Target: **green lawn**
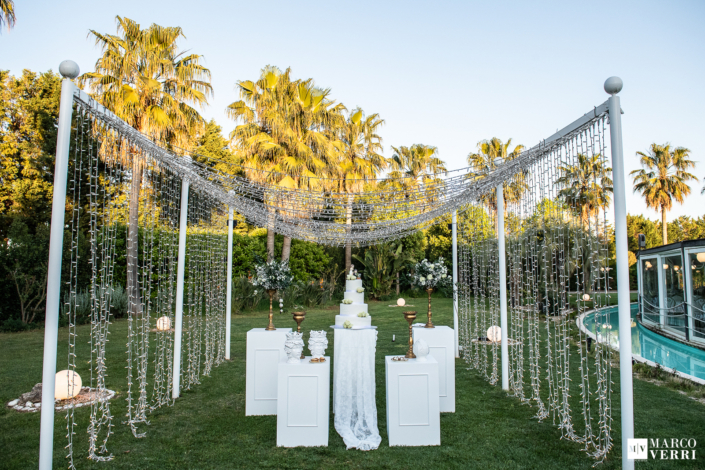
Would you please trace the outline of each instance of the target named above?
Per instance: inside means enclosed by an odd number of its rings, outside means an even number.
[[[387,308],[388,302],[371,302],[369,311],[379,329],[377,357],[377,402],[379,427],[383,440],[379,449],[371,452],[347,451],[331,420],[329,448],[276,448],[276,416],[245,417],[245,340],[248,329],[267,326],[264,311],[232,318],[232,361],[218,367],[191,391],[185,392],[173,407],[161,409],[151,415],[151,426],[145,426],[147,437],[137,440],[122,422],[126,413],[125,344],[127,322],[121,320],[112,325],[108,353],[108,387],[120,393],[111,403],[115,427],[107,447],[116,457],[111,463],[93,463],[87,460],[87,408],[77,409],[76,468],[198,468],[376,468],[465,468],[590,469],[594,463],[576,443],[559,439],[560,431],[550,422],[539,423],[532,417],[535,411],[485,381],[460,360],[456,362],[456,413],[441,415],[442,446],[438,447],[389,447],[386,438],[384,355],[404,354],[408,329],[399,308]],[[694,438],[705,445],[705,407],[675,391],[635,379],[635,433],[637,437],[668,438]],[[41,380],[43,330],[12,334],[0,334],[0,398],[4,403],[15,398]],[[0,413],[0,468],[37,468],[40,414],[21,414],[3,407]],[[598,468],[621,468],[619,380],[615,369],[613,404],[613,436],[615,444],[606,463]],[[328,329],[337,311],[336,307],[308,311],[303,329]],[[54,467],[64,469],[65,422],[62,414],[56,414]],[[77,343],[79,374],[87,378],[88,327],[82,326]],[[434,299],[434,323],[452,325],[452,302],[448,299]],[[637,468],[705,468],[697,462],[646,461],[637,463]],[[59,369],[65,367],[67,329],[61,328]],[[277,315],[274,323],[279,326],[296,326],[290,316]],[[409,299],[423,317],[425,299]],[[333,353],[332,337],[330,333],[328,353]],[[573,354],[573,370],[577,370],[577,354]],[[580,419],[579,410],[574,407],[574,420]]]

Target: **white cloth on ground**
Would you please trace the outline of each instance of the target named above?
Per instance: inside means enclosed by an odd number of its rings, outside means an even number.
[[[377,424],[377,413],[375,395],[375,358],[377,330],[373,329],[361,330],[336,330],[334,350],[334,420],[335,428],[345,442],[347,449],[372,450],[377,449],[381,442],[381,438]]]

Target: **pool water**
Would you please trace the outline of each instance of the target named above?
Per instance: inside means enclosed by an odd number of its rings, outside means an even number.
[[[637,322],[636,317],[639,307],[635,304],[631,304],[632,326],[631,330],[632,342],[632,353],[659,364],[696,377],[705,380],[705,351],[692,347],[683,344],[660,335],[649,330]],[[616,306],[603,309],[596,316],[595,312],[586,315],[583,321],[585,328],[596,335],[599,339],[608,341],[612,346],[617,348],[619,343],[618,315]]]

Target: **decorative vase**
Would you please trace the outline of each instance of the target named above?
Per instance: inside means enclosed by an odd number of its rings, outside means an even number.
[[[327,332],[322,330],[320,331],[310,331],[309,343],[308,343],[311,354],[313,356],[310,362],[325,362],[324,354],[328,344],[328,341],[326,336]]]
[[[413,351],[413,344],[414,344],[412,332],[412,322],[416,319],[417,311],[408,311],[403,313],[404,317],[409,325],[409,343],[408,341],[409,346],[408,350],[405,356],[407,358],[416,358],[416,357]]]
[[[416,357],[418,362],[425,362],[428,360],[427,357],[429,353],[429,346],[423,339],[419,339],[413,344],[414,353]]]
[[[431,295],[433,291],[433,288],[428,288],[426,290],[428,294],[428,320],[425,326],[423,327],[428,328],[435,328],[435,327],[432,321],[431,300]]]
[[[276,329],[273,324],[273,312],[272,305],[274,294],[276,293],[276,289],[268,289],[267,291],[270,297],[269,316],[269,323],[267,327],[264,329],[267,331],[272,331],[276,330]]]
[[[293,312],[292,315],[295,322],[296,320],[297,326],[297,332],[301,334],[301,330],[300,326],[303,321],[305,318],[305,312],[301,311],[297,312]],[[302,359],[306,358],[305,357],[302,351],[301,358]]]
[[[301,359],[301,355],[303,351],[304,347],[303,334],[295,331],[286,334],[286,339],[284,348],[288,358],[287,363],[291,363],[293,364],[300,363]]]

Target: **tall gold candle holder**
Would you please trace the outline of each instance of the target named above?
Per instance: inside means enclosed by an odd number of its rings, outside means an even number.
[[[432,321],[431,300],[431,294],[434,290],[431,288],[426,289],[426,290],[428,294],[428,313],[427,315],[428,319],[426,325],[423,327],[428,328],[435,328],[435,327]]]
[[[272,331],[276,330],[276,329],[273,324],[273,308],[272,306],[274,294],[277,292],[276,289],[269,289],[267,291],[270,297],[269,316],[269,323],[267,327],[264,329],[267,331]]]
[[[409,348],[405,356],[407,358],[416,358],[416,357],[413,351],[413,346],[412,323],[416,319],[417,313],[416,311],[408,311],[403,313],[404,317],[409,325]]]
[[[292,315],[295,322],[296,320],[297,326],[297,332],[301,334],[301,323],[304,321],[305,317],[305,312],[301,311],[297,312],[293,312]],[[301,359],[305,359],[305,356],[302,349]]]

